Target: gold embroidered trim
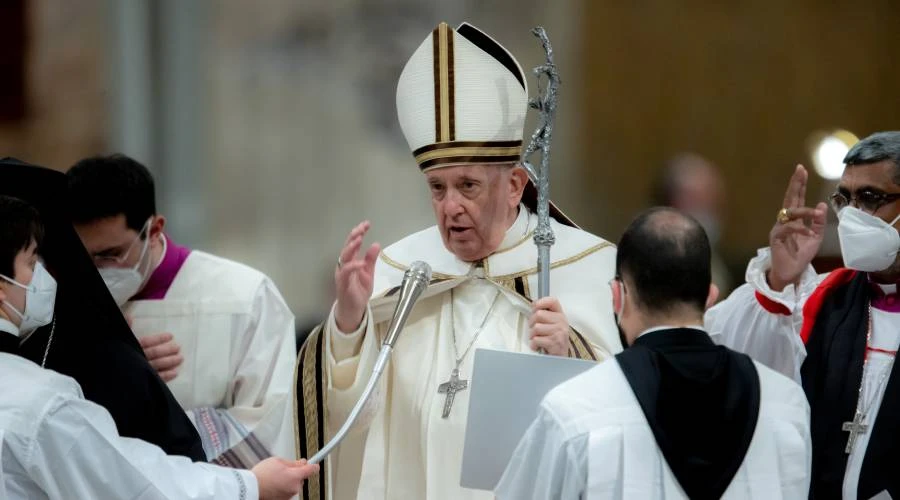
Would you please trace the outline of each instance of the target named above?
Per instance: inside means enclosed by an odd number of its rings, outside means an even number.
[[[454,133],[451,121],[453,114],[451,107],[453,107],[455,103],[450,100],[453,92],[451,79],[452,67],[451,69],[452,62],[450,58],[452,54],[452,35],[447,24],[441,23],[438,28],[439,74],[439,92],[440,106],[439,110],[440,114],[439,122],[440,126],[440,135],[438,138],[441,142],[453,140]]]
[[[497,285],[508,290],[513,292],[517,294],[515,295],[520,295],[515,288],[515,281],[513,280],[504,280],[500,282],[496,282]]]
[[[611,243],[605,241],[568,258],[567,258],[551,263],[550,268],[552,269],[573,263],[585,257],[605,248],[615,246]],[[538,270],[537,266],[521,272],[492,277],[496,280],[503,280],[535,274],[539,271]]]
[[[402,271],[406,271],[408,267],[388,257],[383,250],[380,254],[380,258],[387,264],[393,267]],[[432,280],[437,279],[453,279],[465,277],[461,275],[452,275],[436,272],[432,272]],[[387,292],[387,291],[381,296],[383,297]]]
[[[596,252],[608,247],[615,247],[612,243],[604,241],[577,254],[559,261],[552,262],[550,268],[553,269],[570,264]],[[490,273],[488,259],[483,261],[485,272],[485,277],[497,282],[513,279],[530,275],[537,274],[538,270],[536,266],[521,272],[497,276],[492,276]],[[408,267],[390,258],[382,251],[379,257],[387,264],[402,271],[406,271]],[[433,279],[454,279],[467,277],[464,275],[453,275],[435,272],[431,275]]]
[[[457,157],[469,157],[500,156],[515,156],[521,153],[520,147],[455,147],[451,148],[438,149],[425,152],[416,156],[415,159],[419,164],[432,160],[440,158]]]
[[[505,253],[510,251],[520,246],[529,240],[533,238],[534,230],[532,229],[516,243],[509,247],[495,252],[488,257],[491,257]]]
[[[569,336],[570,342],[575,350],[575,357],[580,359],[597,361],[598,359],[596,354],[590,345],[583,336],[570,326],[570,332]]]
[[[302,354],[304,358],[303,364],[304,368],[302,377],[304,404],[305,428],[307,447],[307,454],[311,455],[319,451],[317,396],[318,389],[316,381],[316,376],[319,369],[316,357],[317,343],[324,341],[323,328],[321,325],[307,340],[304,344]],[[307,484],[310,499],[320,499],[320,488],[319,473],[307,479]],[[322,345],[323,357],[326,346]],[[326,407],[323,394],[323,409]]]
[[[593,349],[583,336],[579,333],[570,325],[569,328],[569,349],[568,356],[586,360],[598,361],[598,358]],[[528,296],[524,296],[516,290],[515,283],[515,278],[511,279],[505,279],[501,281],[497,281],[493,279],[488,280],[498,286],[507,289],[517,296],[521,298],[527,303],[532,304],[533,302]],[[527,288],[527,280],[523,280],[523,281]]]

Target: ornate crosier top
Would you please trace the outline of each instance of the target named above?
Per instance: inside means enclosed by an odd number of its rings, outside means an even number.
[[[549,250],[556,240],[550,225],[549,200],[550,149],[555,111],[558,98],[558,87],[561,82],[557,68],[553,59],[553,52],[551,44],[543,27],[536,27],[531,32],[540,39],[546,55],[546,62],[534,68],[533,72],[537,78],[537,96],[529,100],[530,107],[539,111],[540,115],[539,124],[523,154],[523,164],[537,188],[538,194],[537,208],[538,224],[534,234],[534,241],[538,248],[539,298],[549,295]],[[539,149],[541,153],[540,169],[536,172],[528,158]],[[542,75],[548,79],[545,89],[542,84]]]

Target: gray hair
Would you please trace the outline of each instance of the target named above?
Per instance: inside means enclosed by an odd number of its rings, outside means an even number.
[[[860,141],[851,148],[843,160],[847,167],[877,163],[884,161],[891,161],[895,168],[894,182],[900,185],[900,131],[887,131],[873,134]]]

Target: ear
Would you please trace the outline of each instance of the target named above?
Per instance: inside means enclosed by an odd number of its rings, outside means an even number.
[[[521,201],[524,191],[529,179],[526,171],[521,165],[516,165],[511,169],[509,183],[510,190],[509,195],[509,199],[511,206],[518,206]]]
[[[617,280],[612,280],[610,284],[612,294],[613,304],[613,311],[620,311],[623,299],[621,291],[621,283]]]
[[[150,226],[148,231],[151,238],[155,240],[158,235],[162,234],[164,230],[166,222],[165,216],[159,215],[155,215],[153,221]]]
[[[706,303],[706,309],[710,308],[717,302],[719,294],[719,289],[716,285],[711,283],[709,288],[709,292]]]

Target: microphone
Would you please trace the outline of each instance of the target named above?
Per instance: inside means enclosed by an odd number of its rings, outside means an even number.
[[[414,261],[404,274],[399,293],[400,297],[394,311],[392,320],[384,340],[383,345],[393,346],[397,339],[415,303],[430,281],[432,272],[430,267],[427,263],[420,261]]]
[[[412,263],[405,273],[400,286],[399,299],[394,314],[371,375],[363,392],[342,426],[330,441],[312,457],[308,459],[308,464],[316,464],[321,462],[346,436],[350,429],[358,418],[375,387],[388,362],[394,344],[403,328],[408,317],[420,295],[425,289],[430,281],[432,272],[430,267],[426,262],[417,261]]]

